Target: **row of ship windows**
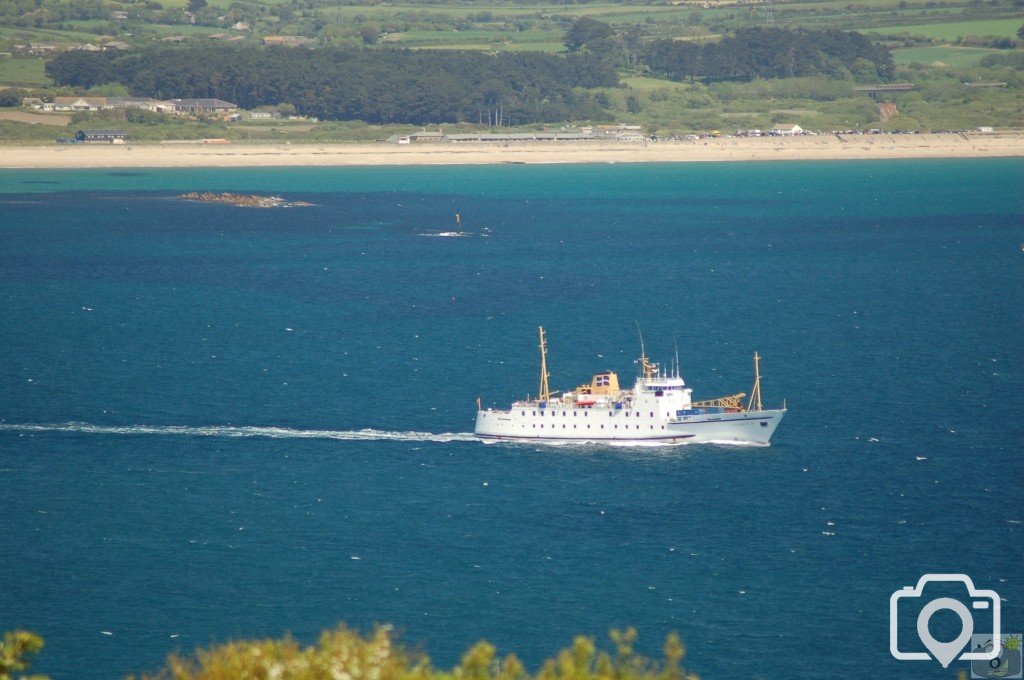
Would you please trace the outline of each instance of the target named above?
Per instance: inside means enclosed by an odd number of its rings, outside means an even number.
[[[554,411],[547,411],[552,416],[556,416],[558,412]],[[578,415],[578,411],[573,410],[572,414],[574,418]],[[584,417],[589,417],[589,411],[583,411]],[[630,417],[632,412],[626,411],[624,416]],[[639,411],[634,413],[636,417],[641,417],[641,413]],[[532,411],[531,413],[532,417],[537,415],[537,411]],[[649,417],[654,417],[654,412],[649,412]],[[564,418],[568,412],[564,411],[561,414]],[[612,416],[614,411],[609,411],[607,415]],[[525,410],[521,411],[521,415],[525,417]],[[544,416],[544,411],[541,411],[541,415]]]
[[[567,425],[562,423],[562,429],[567,429]],[[624,429],[630,429],[630,425],[624,425]],[[649,429],[654,430],[655,426],[650,424]],[[533,424],[531,428],[538,428],[537,424]],[[577,429],[577,425],[573,423],[573,429]],[[642,427],[638,425],[634,428],[638,430]],[[540,426],[541,430],[545,427],[543,423]],[[606,427],[602,424],[599,429],[603,429]],[[620,427],[616,424],[613,429],[617,429]],[[666,429],[663,424],[660,428],[662,430]],[[556,427],[553,423],[552,425],[552,430]],[[588,423],[587,429],[591,429],[591,427]],[[525,424],[520,426],[525,428]]]

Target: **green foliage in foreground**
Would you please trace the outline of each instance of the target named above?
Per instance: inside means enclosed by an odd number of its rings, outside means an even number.
[[[597,649],[593,639],[581,636],[554,658],[544,662],[538,672],[531,676],[514,653],[499,659],[496,648],[485,641],[478,642],[464,654],[459,665],[449,671],[435,669],[425,654],[408,652],[396,642],[389,626],[379,626],[371,635],[363,636],[343,625],[321,634],[317,645],[303,646],[291,638],[233,642],[197,651],[190,658],[171,654],[165,667],[154,674],[142,674],[142,680],[237,680],[251,678],[272,678],[276,680],[316,680],[322,678],[372,678],[376,680],[698,680],[679,666],[686,650],[677,634],[671,633],[664,643],[664,662],[657,663],[634,653],[633,645],[637,637],[635,629],[611,630],[610,637],[615,646],[615,655]],[[0,648],[0,680],[45,680],[38,676],[33,679],[11,675],[28,667],[25,657],[39,651],[43,644],[42,638],[30,632],[5,633]]]
[[[16,677],[26,680],[44,680],[42,676],[31,676],[13,675],[16,672],[25,670],[29,664],[28,657],[39,652],[43,646],[43,639],[39,636],[30,632],[23,631],[5,632],[0,643],[0,680],[11,680]]]
[[[352,678],[367,677],[382,680],[591,680],[683,680],[697,677],[685,672],[679,665],[686,650],[675,633],[669,635],[664,645],[665,660],[659,664],[633,654],[636,630],[610,632],[616,648],[614,656],[597,648],[593,639],[581,636],[554,658],[545,662],[537,673],[531,676],[514,653],[500,659],[493,645],[481,640],[463,655],[459,665],[450,671],[436,670],[426,655],[409,653],[396,643],[389,627],[379,627],[370,635],[364,637],[342,625],[322,634],[317,644],[305,647],[288,637],[279,640],[239,641],[196,652],[193,657],[170,656],[166,667],[154,675],[143,675],[147,680],[234,680],[238,678],[276,678],[282,680],[300,680],[331,677]]]

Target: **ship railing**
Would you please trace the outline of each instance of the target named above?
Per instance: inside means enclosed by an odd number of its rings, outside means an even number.
[[[588,404],[584,406],[579,405],[577,401],[582,401],[587,402],[591,401],[588,395],[582,395],[583,399],[573,399],[569,400],[553,399],[543,402],[536,400],[523,400],[512,402],[510,408],[515,409],[534,409],[579,408],[610,407],[616,403],[620,403],[624,407],[630,407],[633,401],[609,397],[602,395],[598,398],[593,399],[594,404]]]

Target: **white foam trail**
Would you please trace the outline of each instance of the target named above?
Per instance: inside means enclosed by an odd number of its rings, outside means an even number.
[[[750,447],[770,447],[770,443],[749,441],[723,440],[711,440],[705,443],[713,445],[720,446]]]
[[[349,441],[391,441],[447,443],[452,442],[482,442],[486,444],[563,447],[584,446],[588,447],[641,448],[654,448],[691,446],[697,443],[687,440],[674,442],[659,440],[501,440],[481,439],[471,433],[436,433],[412,431],[385,431],[373,429],[351,430],[312,430],[281,427],[247,426],[215,426],[145,425],[109,426],[78,422],[56,423],[0,423],[0,431],[32,433],[57,432],[115,435],[153,435],[239,438],[250,437],[281,439],[323,439]],[[761,443],[729,441],[716,441],[704,443],[720,446],[753,447],[769,446]]]
[[[237,426],[212,426],[198,427],[173,425],[159,426],[148,425],[108,426],[77,422],[44,424],[26,423],[18,424],[0,423],[0,431],[29,432],[60,432],[127,435],[158,435],[214,437],[257,437],[283,439],[305,438],[356,441],[401,441],[424,442],[475,442],[479,439],[471,433],[438,433],[407,431],[384,431],[372,429],[352,430],[310,430],[281,427]]]

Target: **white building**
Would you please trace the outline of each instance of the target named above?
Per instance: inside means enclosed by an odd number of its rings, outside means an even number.
[[[798,124],[776,124],[771,130],[771,135],[792,136],[804,134],[804,131]]]

